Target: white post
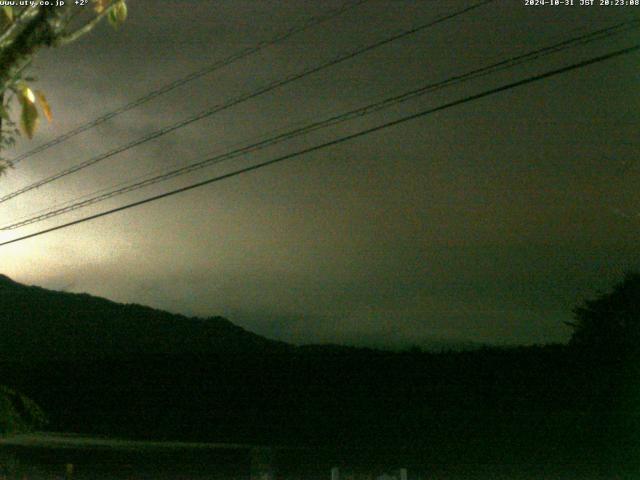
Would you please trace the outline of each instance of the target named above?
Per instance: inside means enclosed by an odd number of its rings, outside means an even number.
[[[340,480],[339,469],[338,467],[333,467],[331,470],[331,480]]]
[[[400,471],[400,480],[408,480],[408,476],[407,469],[405,468],[401,468]]]

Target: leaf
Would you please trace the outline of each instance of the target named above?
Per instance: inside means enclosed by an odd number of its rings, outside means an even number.
[[[110,0],[94,0],[95,6],[94,4],[94,9],[97,14],[101,13],[109,6]]]
[[[36,99],[35,95],[31,89],[22,83],[19,87],[18,94],[19,92],[21,102],[35,104]]]
[[[119,24],[123,24],[126,20],[128,13],[128,11],[126,3],[124,0],[120,0],[115,6],[114,9],[116,17],[117,20]]]
[[[116,17],[115,9],[111,9],[109,12],[107,17],[108,21],[112,27],[117,28],[118,26],[117,15]]]
[[[111,25],[116,28],[123,24],[127,17],[128,9],[127,11],[127,6],[124,0],[121,0],[114,5],[109,12],[108,16],[108,20]]]
[[[36,91],[36,96],[39,102],[43,112],[47,120],[47,121],[51,122],[52,118],[52,112],[49,104],[43,92],[41,91]]]
[[[36,107],[34,103],[30,101],[22,101],[22,110],[20,122],[20,126],[29,139],[32,139],[38,123],[38,112]]]
[[[11,6],[4,6],[2,7],[3,13],[4,15],[9,22],[10,23],[12,23],[14,19],[13,11],[13,7]]]

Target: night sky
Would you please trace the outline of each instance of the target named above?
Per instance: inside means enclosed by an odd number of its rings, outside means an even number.
[[[189,315],[222,315],[251,331],[294,343],[331,342],[396,347],[439,340],[523,344],[566,341],[573,306],[612,286],[627,269],[640,269],[640,163],[637,159],[640,107],[638,52],[465,104],[346,143],[120,213],[0,248],[0,271],[19,282],[142,304]],[[156,172],[187,164],[259,139],[587,32],[640,16],[640,7],[526,7],[521,0],[500,0],[251,100],[0,205],[3,225],[49,207]],[[268,0],[130,0],[128,22],[116,32],[106,24],[72,46],[41,52],[31,69],[54,109],[54,123],[42,125],[34,140],[20,139],[8,159],[182,76],[273,36],[342,4],[338,1]],[[218,103],[377,40],[475,3],[471,1],[370,0],[336,18],[179,88],[90,131],[21,162],[0,181],[0,193],[5,194]],[[637,30],[564,51],[509,70],[447,88],[384,111],[18,230],[0,233],[0,240],[7,240],[224,173],[507,83],[631,45],[640,38]]]

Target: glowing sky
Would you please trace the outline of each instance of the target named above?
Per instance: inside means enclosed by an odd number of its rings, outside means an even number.
[[[627,269],[640,268],[640,164],[636,163],[640,96],[637,53],[477,101],[300,158],[95,221],[1,248],[0,271],[20,282],[98,295],[199,316],[222,315],[259,334],[300,343],[327,341],[394,346],[439,339],[528,343],[566,340],[573,305],[609,287]],[[296,126],[583,33],[640,15],[640,8],[524,7],[520,1],[500,1],[241,105],[0,205],[2,223],[159,169],[186,164],[287,127]],[[32,70],[54,109],[54,123],[43,127],[32,142],[22,138],[9,158],[188,73],[341,4],[335,1],[131,1],[128,23],[116,33],[104,25],[77,44],[39,55]],[[371,0],[337,19],[192,83],[21,163],[0,181],[0,190],[6,193],[206,108],[362,45],[472,3],[452,0],[429,2]],[[5,240],[183,185],[511,81],[633,44],[639,37],[637,32],[576,48],[503,73],[452,87],[399,107],[222,165],[210,168],[1,236]]]

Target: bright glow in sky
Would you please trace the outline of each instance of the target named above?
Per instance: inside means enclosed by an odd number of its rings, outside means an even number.
[[[0,271],[20,282],[105,296],[117,301],[141,303],[185,314],[222,315],[255,332],[289,342],[329,341],[386,345],[421,343],[435,339],[529,343],[565,340],[569,332],[563,325],[576,303],[617,281],[625,270],[640,268],[637,248],[640,166],[624,162],[635,157],[640,98],[635,54],[455,108],[336,147],[125,212],[2,248]],[[629,18],[629,9],[525,8],[518,2],[498,2],[197,123],[0,205],[3,223],[156,170],[190,163],[283,128],[318,119]],[[192,0],[174,8],[146,0],[131,4],[129,21],[117,33],[104,26],[76,45],[39,55],[33,69],[54,110],[54,122],[41,130],[33,141],[21,140],[13,154],[27,150],[177,78],[276,34],[342,2]],[[188,85],[17,165],[1,182],[2,192],[9,192],[233,97],[382,37],[470,4],[460,1],[431,3],[372,0],[335,20]],[[557,54],[519,68],[437,92],[409,104],[223,165],[216,166],[1,236],[1,241],[114,207],[413,112],[632,44],[637,32]]]

